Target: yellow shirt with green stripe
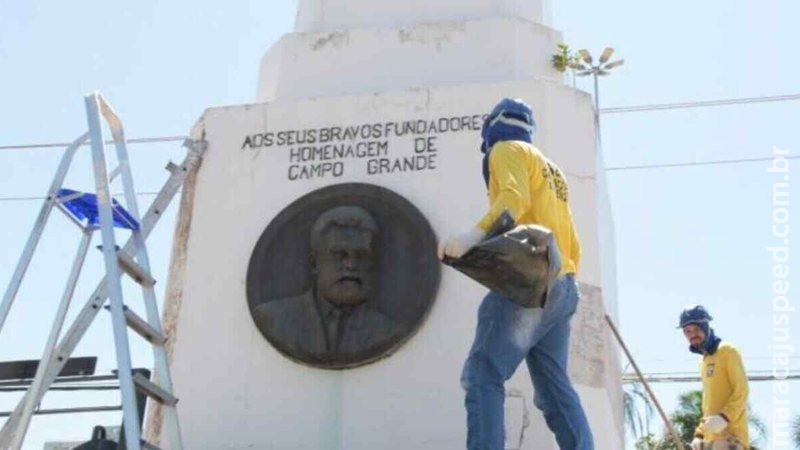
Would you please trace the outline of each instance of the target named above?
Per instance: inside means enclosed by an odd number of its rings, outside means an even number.
[[[737,438],[745,447],[749,446],[747,402],[749,391],[748,382],[740,352],[735,346],[723,341],[713,355],[704,355],[701,360],[700,366],[703,389],[702,411],[704,417],[720,414],[729,421],[728,426],[721,434],[708,433],[701,422],[696,431],[696,435],[702,436],[704,441],[708,442],[719,439],[725,439],[730,434]]]
[[[562,265],[561,274],[577,273],[580,260],[580,245],[568,203],[568,187],[566,178],[560,169],[531,144],[521,141],[500,141],[493,146],[489,158],[489,195],[490,207],[488,212],[480,221],[477,226],[486,232],[505,209],[510,212],[518,225],[527,224],[538,224],[553,231],[562,257]]]

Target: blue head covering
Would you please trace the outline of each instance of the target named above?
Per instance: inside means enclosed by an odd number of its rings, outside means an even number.
[[[703,306],[699,305],[693,305],[685,309],[681,314],[679,321],[679,328],[683,328],[688,325],[692,324],[697,326],[705,333],[705,339],[700,345],[696,347],[691,344],[689,348],[691,352],[699,354],[714,354],[719,346],[721,339],[715,335],[713,328],[710,327],[709,322],[713,319]]]
[[[536,126],[531,106],[519,99],[503,98],[493,109],[484,121],[482,129],[482,137],[481,152],[484,153],[482,169],[485,182],[488,184],[490,176],[489,171],[489,158],[492,146],[497,142],[511,140],[516,140],[531,143]]]
[[[697,324],[703,331],[705,334],[705,340],[697,347],[690,345],[689,350],[693,353],[702,355],[705,354],[714,354],[717,350],[722,339],[716,336],[712,327],[706,322]]]

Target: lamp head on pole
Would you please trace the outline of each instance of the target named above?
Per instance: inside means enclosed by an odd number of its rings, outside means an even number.
[[[584,49],[577,50],[579,55],[584,62],[590,65],[593,63],[593,59],[588,50]]]
[[[610,58],[614,51],[614,49],[610,47],[606,47],[608,48],[605,48],[601,55],[599,59],[599,63],[602,64],[606,63]]]

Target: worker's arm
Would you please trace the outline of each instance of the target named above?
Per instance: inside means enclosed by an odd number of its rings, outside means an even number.
[[[484,231],[488,231],[492,225],[505,210],[509,211],[516,221],[523,212],[530,208],[531,202],[530,194],[532,182],[537,182],[537,178],[541,178],[540,170],[536,167],[539,163],[527,152],[525,148],[511,141],[498,142],[493,148],[489,158],[490,188],[490,196],[492,200],[489,210],[476,226]]]
[[[573,225],[571,236],[571,247],[573,250],[573,261],[575,266],[576,274],[579,269],[581,256],[581,248],[580,241],[576,232]]]
[[[727,377],[732,388],[732,392],[728,400],[719,413],[730,423],[730,422],[739,420],[746,412],[749,391],[748,382],[740,353],[736,348],[730,347],[726,347],[723,354]]]
[[[704,435],[705,435],[704,424],[703,420],[700,420],[700,421],[694,432],[694,437],[703,439]]]

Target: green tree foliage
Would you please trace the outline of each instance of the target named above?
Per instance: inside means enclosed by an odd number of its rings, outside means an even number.
[[[694,437],[694,432],[703,417],[702,410],[702,390],[692,390],[679,395],[679,404],[677,409],[668,417],[683,443],[688,446]],[[669,434],[665,432],[662,436],[657,438],[654,434],[649,433],[638,440],[635,445],[636,450],[678,450]],[[750,410],[748,415],[751,434],[750,450],[760,450],[758,443],[766,438],[766,427],[762,420]]]
[[[640,438],[650,433],[650,422],[653,415],[653,407],[649,398],[643,388],[641,383],[632,383],[627,385],[623,391],[623,408],[625,423],[627,427],[635,438]]]
[[[575,74],[574,70],[576,66],[580,64],[580,57],[571,50],[567,44],[563,43],[559,43],[557,46],[557,52],[551,56],[551,61],[554,68],[560,73],[564,73],[569,69],[572,77],[573,87],[575,87]]]
[[[578,62],[578,57],[574,54],[567,44],[563,43],[559,43],[557,46],[557,53],[553,54],[551,60],[554,68],[561,73],[564,73],[572,65]]]

